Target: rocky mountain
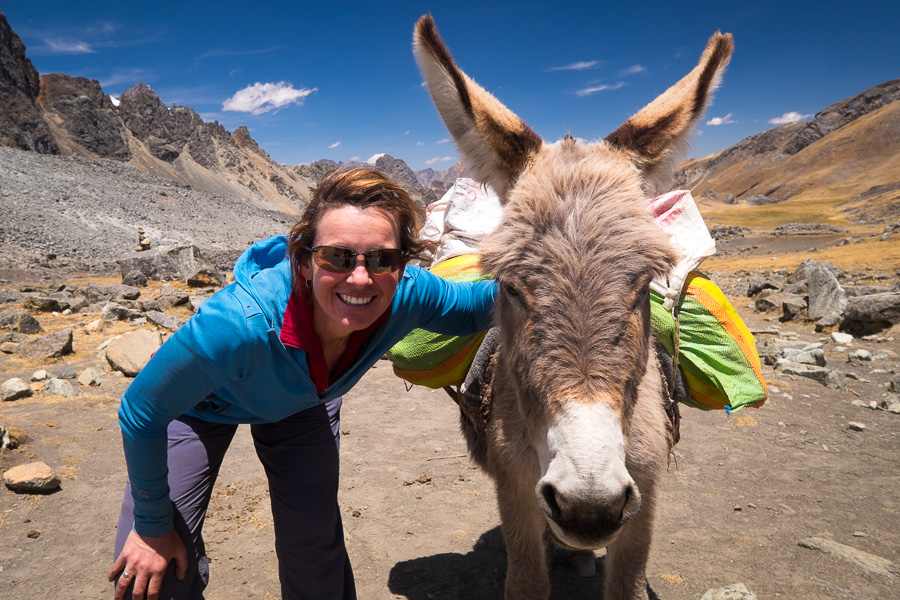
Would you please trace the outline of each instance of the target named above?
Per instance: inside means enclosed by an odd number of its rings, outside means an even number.
[[[461,159],[448,169],[443,171],[438,171],[428,168],[414,172],[418,183],[434,191],[439,199],[455,182],[458,177],[467,177],[467,168]]]
[[[39,75],[25,53],[25,46],[0,12],[0,145],[46,154],[112,160],[130,163],[138,169],[186,186],[223,197],[247,202],[261,209],[298,216],[308,200],[311,189],[327,171],[342,165],[328,161],[294,167],[286,166],[272,159],[252,138],[244,125],[230,133],[216,121],[206,123],[192,108],[176,105],[166,106],[149,86],[139,82],[114,100],[104,93],[98,81],[58,74]],[[415,175],[403,161],[384,155],[374,165],[406,187],[414,198],[423,205],[436,199],[435,193],[416,181]]]
[[[41,112],[36,103],[40,88],[39,75],[25,54],[25,46],[9,25],[4,15],[0,11],[0,144],[21,149],[49,153],[58,152],[57,148]]]
[[[900,210],[900,109],[900,79],[889,81],[831,105],[819,112],[811,121],[783,125],[745,139],[734,146],[709,156],[686,161],[676,175],[676,186],[693,190],[695,196],[706,202],[727,202],[733,204],[757,204],[781,202],[793,199],[819,199],[831,203],[853,221],[880,222],[895,219]]]

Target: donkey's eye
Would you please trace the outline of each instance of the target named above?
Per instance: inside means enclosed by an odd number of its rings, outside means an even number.
[[[501,288],[505,294],[508,299],[513,303],[519,306],[524,308],[525,303],[524,299],[522,295],[516,288],[509,284],[505,283],[501,283]]]

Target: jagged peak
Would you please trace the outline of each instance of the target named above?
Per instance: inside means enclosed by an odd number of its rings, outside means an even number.
[[[159,100],[158,95],[154,92],[150,86],[142,82],[138,82],[121,94],[120,99],[126,99],[131,101],[135,101],[139,97],[144,94],[150,94]]]

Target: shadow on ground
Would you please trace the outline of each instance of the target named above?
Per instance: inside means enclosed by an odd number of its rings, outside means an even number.
[[[504,580],[506,572],[506,552],[501,530],[499,526],[483,533],[471,551],[465,554],[445,553],[399,562],[390,571],[388,586],[392,593],[413,600],[455,600],[462,598],[473,600],[499,600],[503,598]],[[551,576],[551,600],[560,600],[574,598],[602,598],[604,556],[597,556],[597,576],[590,578],[582,578],[576,575],[560,551],[553,556]],[[655,592],[648,587],[649,600],[660,600]]]

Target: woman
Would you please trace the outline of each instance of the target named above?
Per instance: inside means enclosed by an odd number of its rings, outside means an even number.
[[[267,239],[249,248],[235,265],[235,282],[204,302],[197,314],[165,343],[124,393],[119,413],[129,477],[117,532],[116,558],[108,579],[116,582],[115,597],[156,598],[162,591],[166,598],[200,598],[209,576],[201,529],[220,463],[239,423],[250,423],[257,453],[267,472],[272,506],[283,598],[356,598],[353,577],[346,551],[338,505],[338,427],[341,398],[389,348],[416,327],[460,336],[489,328],[494,296],[494,283],[455,284],[405,263],[424,249],[417,236],[421,213],[403,189],[371,169],[332,172],[318,185],[302,218],[289,235]]]

